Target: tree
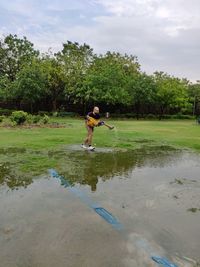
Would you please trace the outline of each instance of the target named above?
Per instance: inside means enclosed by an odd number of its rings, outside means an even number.
[[[141,74],[137,75],[136,79],[132,81],[131,91],[130,93],[132,97],[132,102],[135,107],[137,116],[137,120],[139,118],[139,114],[143,113],[151,104],[152,107],[155,103],[156,85],[152,75],[148,75],[145,73],[139,73]]]
[[[190,99],[191,104],[192,102],[193,108],[193,115],[200,115],[200,83],[198,80],[197,82],[193,84],[189,84],[188,88],[188,92]]]
[[[45,94],[45,90],[47,83],[47,76],[42,67],[41,62],[40,60],[33,60],[31,64],[29,65],[25,65],[18,73],[16,77],[16,80],[12,83],[13,93],[14,98],[18,99],[25,102],[29,103],[31,108],[31,112],[33,112],[33,104],[40,100]]]
[[[0,100],[5,101],[7,101],[11,96],[11,90],[10,92],[11,87],[11,83],[5,74],[4,76],[0,76]]]
[[[65,80],[65,96],[74,103],[80,101],[80,92],[82,89],[86,74],[88,69],[90,65],[93,60],[93,50],[90,46],[86,44],[81,45],[79,44],[80,43],[67,41],[67,43],[63,44],[63,48],[61,52],[59,52],[55,55],[59,63],[62,64],[64,70]]]
[[[169,113],[172,109],[178,112],[185,112],[189,107],[188,102],[189,104],[189,100],[187,90],[187,84],[185,80],[181,80],[178,78],[169,76],[169,75],[163,72],[154,72],[154,77],[156,84],[157,89],[156,94],[156,98],[157,106],[159,110],[159,113],[161,116],[168,111]]]
[[[32,63],[32,59],[39,56],[39,52],[33,48],[33,44],[24,37],[21,39],[16,36],[18,35],[12,35],[10,34],[3,39],[5,40],[0,40],[0,76],[5,76],[5,74],[10,81],[14,81],[18,72],[22,69],[24,65]]]
[[[123,55],[116,53],[107,52],[105,55],[96,56],[87,74],[82,95],[86,101],[98,102],[102,102],[106,104],[111,104],[115,105],[120,104],[127,105],[131,103],[131,100],[129,92],[129,88],[134,78],[138,75],[139,71],[139,63],[137,62],[137,58],[133,56]]]
[[[45,92],[48,98],[49,97],[50,98],[52,103],[52,107],[53,111],[56,111],[57,109],[57,101],[59,100],[63,100],[65,97],[65,91],[64,93],[65,87],[65,75],[63,66],[54,58],[48,57],[47,57],[43,59],[42,66],[43,69],[46,74],[46,79],[47,77],[46,83],[46,87]]]

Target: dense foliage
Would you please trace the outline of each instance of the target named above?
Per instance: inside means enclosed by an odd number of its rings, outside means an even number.
[[[194,115],[200,113],[200,82],[193,84],[186,79],[182,79],[157,71],[152,75],[148,75],[141,71],[137,57],[130,55],[112,52],[108,52],[102,55],[98,55],[94,54],[93,49],[87,44],[80,45],[79,43],[67,41],[63,45],[63,49],[55,54],[50,53],[42,54],[34,48],[34,45],[25,37],[21,39],[14,35],[9,35],[0,40],[0,100],[1,108],[14,109],[22,109],[31,113],[41,111],[77,111],[83,114],[87,109],[96,104],[100,105],[102,111],[111,111],[117,113],[135,113],[137,118],[146,114],[156,115],[161,117],[167,114],[187,114]]]

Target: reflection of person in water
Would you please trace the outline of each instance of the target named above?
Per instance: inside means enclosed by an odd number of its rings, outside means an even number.
[[[99,172],[98,163],[98,159],[96,154],[89,154],[87,158],[85,159],[86,161],[84,165],[83,174],[83,183],[89,185],[91,187],[91,191],[93,192],[96,191],[97,187],[98,179]]]
[[[91,186],[91,191],[94,192],[96,191],[97,187],[98,179],[96,175],[95,177],[92,177],[94,178],[90,181],[89,185]]]
[[[156,148],[150,147],[152,148],[140,149],[133,151],[131,150],[119,153],[118,151],[110,153],[111,152],[103,153],[96,153],[78,154],[77,152],[70,154],[70,157],[68,158],[71,171],[66,173],[66,176],[72,184],[78,183],[83,185],[87,185],[91,187],[91,191],[96,191],[98,186],[98,182],[99,178],[103,182],[111,178],[116,175],[122,177],[127,177],[134,168],[139,167],[145,166],[156,167],[162,167],[166,165],[166,163],[174,162],[177,158],[177,153],[180,153],[180,151],[176,153],[166,153],[166,151],[159,150],[155,147]],[[78,164],[79,167],[77,167],[77,162],[83,164]]]
[[[90,186],[91,187],[91,191],[94,192],[97,190],[98,177],[99,176],[93,173],[92,175],[90,172],[90,175],[87,171],[89,169],[87,169],[84,176],[82,180],[81,179],[81,184]]]

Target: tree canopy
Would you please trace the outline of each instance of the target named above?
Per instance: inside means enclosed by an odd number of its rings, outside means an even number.
[[[51,110],[55,111],[63,107],[68,110],[72,107],[79,110],[83,110],[88,107],[100,103],[102,107],[112,107],[112,111],[122,109],[128,112],[133,112],[138,115],[151,113],[160,115],[177,113],[190,114],[200,114],[200,83],[191,84],[188,80],[175,77],[161,71],[157,71],[153,74],[149,75],[141,71],[139,61],[135,55],[121,54],[117,52],[108,51],[104,54],[97,55],[88,44],[80,44],[76,42],[66,41],[61,50],[54,54],[51,53],[41,54],[26,37],[20,38],[15,35],[10,35],[0,39],[0,103],[15,103],[16,109],[24,103],[32,111],[36,112],[40,109],[45,110]]]

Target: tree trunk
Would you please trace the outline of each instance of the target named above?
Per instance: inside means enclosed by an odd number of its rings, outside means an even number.
[[[33,114],[33,103],[30,103],[30,106],[31,114]]]
[[[161,106],[160,109],[160,114],[159,119],[160,121],[163,117],[165,109],[164,106]]]
[[[136,103],[136,116],[137,120],[139,120],[140,108],[140,103],[138,103],[140,102]]]
[[[53,112],[55,112],[57,109],[57,103],[56,99],[52,101]]]
[[[85,116],[87,109],[87,102],[85,100],[83,113]]]

